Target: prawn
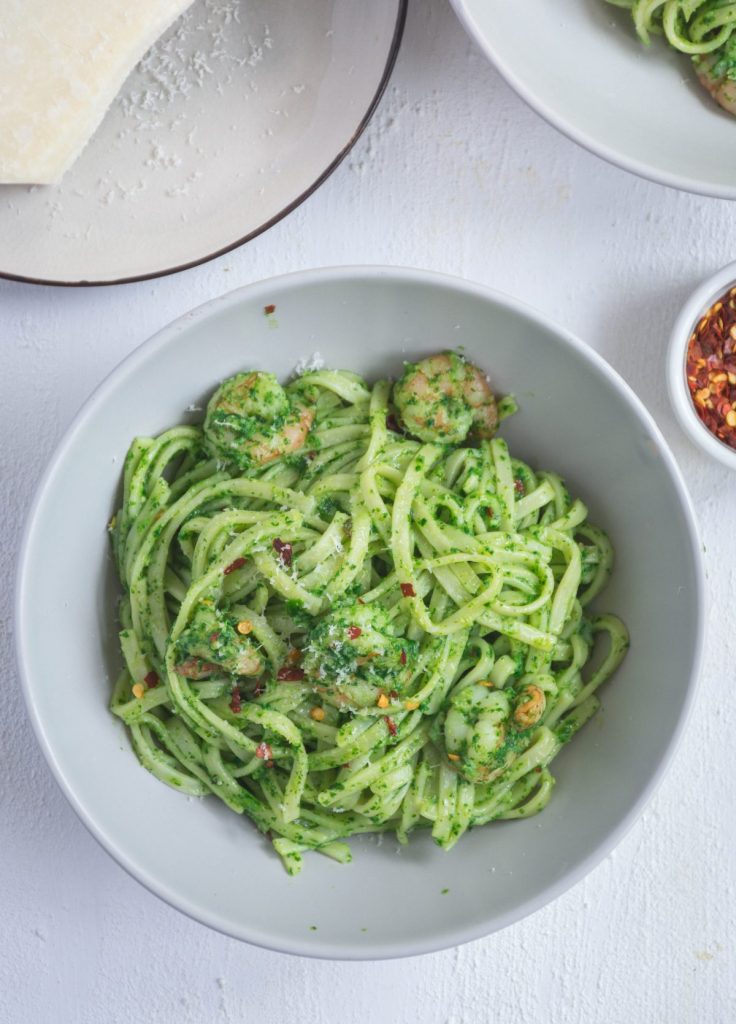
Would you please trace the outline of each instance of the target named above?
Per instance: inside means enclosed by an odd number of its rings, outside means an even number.
[[[394,387],[393,398],[400,417],[408,432],[425,442],[437,441],[456,444],[466,439],[477,440],[492,438],[498,427],[498,412],[495,399],[487,379],[478,367],[451,351],[426,358],[415,364],[407,364],[404,374]]]
[[[696,72],[699,81],[717,103],[730,114],[736,114],[736,81],[725,74],[713,76],[713,71],[721,59],[715,53],[705,55],[699,58],[695,64]]]
[[[537,685],[527,684],[519,693],[515,704],[513,716],[516,726],[521,730],[526,730],[539,723],[544,714],[546,707],[546,700],[544,692]]]
[[[292,454],[303,447],[314,420],[314,410],[307,405],[299,392],[290,393],[281,386],[273,374],[259,371],[235,374],[223,382],[212,397],[208,405],[204,426],[206,444],[213,454],[246,469],[254,465],[262,466],[284,456]]]
[[[449,758],[468,781],[478,783],[490,781],[499,775],[508,764],[510,755],[504,748],[507,721],[511,709],[508,694],[479,683],[465,687],[452,697],[444,726],[445,745]]]
[[[206,600],[196,610],[189,625],[177,640],[177,654],[181,657],[175,669],[183,677],[196,680],[206,678],[216,672],[225,672],[234,676],[259,676],[265,667],[260,651],[248,637],[241,635],[228,615]]]

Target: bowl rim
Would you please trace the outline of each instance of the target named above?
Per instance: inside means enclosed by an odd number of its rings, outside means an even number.
[[[467,31],[507,83],[527,105],[561,133],[594,155],[617,167],[646,180],[681,191],[722,199],[736,199],[736,185],[721,185],[663,170],[625,154],[596,139],[577,127],[547,104],[543,97],[526,86],[522,80],[500,56],[491,42],[480,29],[470,9],[471,0],[450,0],[455,12]]]
[[[179,317],[143,342],[108,373],[80,408],[55,449],[38,484],[25,525],[17,563],[14,612],[16,661],[27,711],[37,741],[59,787],[88,831],[126,872],[169,905],[221,933],[270,950],[315,958],[356,961],[390,959],[431,953],[484,937],[517,922],[557,899],[596,867],[630,831],[657,789],[679,745],[695,699],[703,658],[705,631],[705,582],[701,543],[691,500],[677,463],[651,414],[623,378],[594,350],[539,311],[517,299],[485,285],[435,271],[378,265],[318,267],[253,282],[205,303]],[[171,344],[183,330],[214,313],[244,301],[271,302],[276,291],[284,292],[313,284],[349,281],[383,280],[428,286],[502,305],[545,330],[550,331],[602,374],[648,429],[665,464],[682,509],[689,540],[694,572],[695,641],[687,686],[673,731],[650,778],[626,813],[589,854],[535,896],[473,928],[462,928],[420,941],[368,944],[351,947],[295,936],[288,943],[245,927],[235,930],[213,913],[201,910],[138,864],[103,831],[66,779],[45,730],[44,721],[25,662],[33,635],[27,621],[25,591],[31,572],[30,558],[37,521],[59,463],[91,417],[123,379],[130,377],[148,358],[149,353]]]
[[[714,436],[700,419],[695,410],[686,380],[686,356],[689,339],[696,324],[713,303],[732,287],[736,285],[736,260],[721,268],[703,280],[690,294],[678,313],[671,330],[667,352],[666,374],[668,394],[673,411],[680,425],[692,442],[708,455],[731,469],[736,469],[736,451]]]

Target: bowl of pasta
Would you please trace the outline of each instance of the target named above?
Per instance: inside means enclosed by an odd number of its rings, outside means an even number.
[[[213,928],[268,948],[321,957],[376,959],[446,948],[510,924],[564,892],[607,854],[639,815],[671,757],[693,695],[702,648],[703,606],[700,549],[689,501],[673,458],[650,416],[626,384],[595,353],[532,309],[483,287],[429,272],[368,267],[316,270],[254,284],[209,303],[172,324],[131,354],[91,396],[53,457],[31,512],[21,556],[17,601],[18,657],[31,720],[57,781],[86,826],[124,868],[161,898]]]
[[[500,0],[452,0],[463,24],[511,87],[544,118],[579,144],[622,168],[668,186],[723,198],[736,199],[736,122],[736,10],[719,0],[555,0],[527,0],[523,7]]]

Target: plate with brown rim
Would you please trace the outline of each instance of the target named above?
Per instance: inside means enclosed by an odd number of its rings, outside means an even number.
[[[69,285],[120,283],[164,275],[196,265],[235,248],[269,228],[308,197],[331,173],[361,134],[383,93],[399,48],[408,0],[318,0],[303,5],[287,0],[197,0],[145,56],[127,80],[92,140],[58,186],[0,186],[0,276],[34,282]]]

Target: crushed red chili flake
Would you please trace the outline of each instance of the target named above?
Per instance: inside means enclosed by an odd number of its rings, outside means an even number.
[[[389,732],[391,736],[397,736],[397,728],[395,724],[391,718],[387,716],[384,716],[384,720],[386,723]]]
[[[407,664],[407,655],[405,650],[402,650],[400,656],[400,661],[403,667]]]
[[[233,572],[245,565],[246,561],[244,557],[237,558],[224,569],[223,572],[224,575],[228,575]]]
[[[416,596],[414,588],[411,583],[401,583],[400,588],[403,596],[408,597],[412,597]]]
[[[525,495],[525,487],[524,482],[518,477],[514,479],[514,488],[517,494],[521,495]]]
[[[736,449],[736,287],[733,287],[711,306],[701,319],[689,338],[686,359],[686,375],[688,387],[696,413],[707,429],[728,446]]]
[[[152,670],[148,672],[144,678],[144,681],[149,689],[155,687],[160,683],[160,679],[156,671]]]
[[[362,628],[355,626],[350,626],[347,630],[347,634],[350,639],[357,639],[362,633]]]
[[[271,746],[265,742],[261,742],[256,749],[255,754],[256,757],[267,761],[272,759],[273,753]]]
[[[275,312],[276,308],[276,304],[269,304],[264,306],[264,315],[271,315]]]
[[[220,631],[216,631],[212,633],[211,633],[209,637],[209,641],[212,645],[216,642],[220,635]]]
[[[290,566],[292,562],[293,550],[291,543],[285,542],[278,538],[273,540],[273,548],[277,553],[282,564],[286,566]]]
[[[283,667],[278,670],[277,677],[278,681],[302,681],[305,677],[305,673],[304,669],[295,667]]]
[[[388,414],[386,418],[386,423],[387,429],[395,433],[403,434],[403,431],[399,423],[396,418],[393,414]]]
[[[233,686],[231,697],[230,706],[231,711],[235,714],[241,713],[242,707],[240,690],[238,686]]]
[[[397,700],[399,696],[398,691],[394,689],[392,689],[389,693],[389,697],[393,700]]]

